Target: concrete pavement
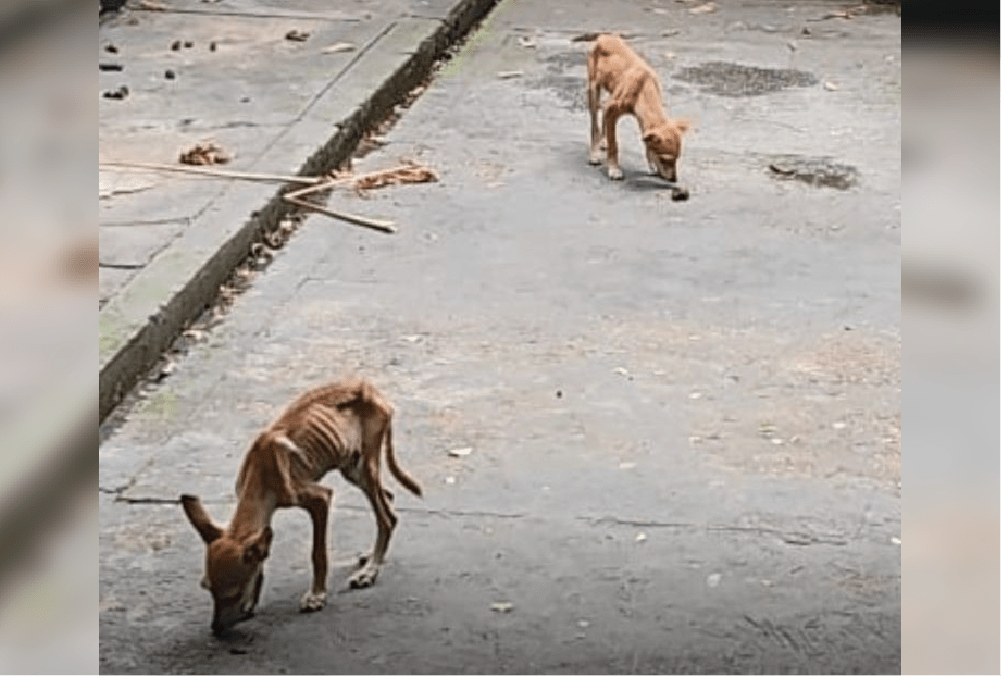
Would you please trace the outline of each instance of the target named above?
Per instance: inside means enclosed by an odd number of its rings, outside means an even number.
[[[400,155],[413,155],[439,172],[439,183],[375,191],[357,210],[395,219],[401,232],[385,237],[311,217],[214,330],[196,343],[164,382],[148,386],[101,446],[101,667],[107,673],[674,673],[897,672],[900,658],[899,21],[893,14],[816,20],[840,8],[827,2],[730,4],[693,12],[703,4],[505,0],[359,169],[386,167]],[[385,569],[371,591],[344,590],[350,562],[374,537],[374,521],[360,493],[333,477],[331,603],[320,615],[298,615],[296,600],[308,583],[309,524],[303,513],[280,512],[259,615],[221,642],[208,635],[209,597],[198,588],[203,546],[172,500],[182,491],[201,493],[217,520],[229,518],[236,470],[252,436],[302,389],[351,371],[372,377],[397,405],[397,456],[426,487],[425,501],[399,495],[400,522]],[[664,76],[670,110],[697,121],[679,168],[692,200],[677,204],[645,170],[632,121],[622,121],[624,183],[613,183],[586,162],[587,117],[583,105],[584,49],[576,34],[609,28],[633,33],[636,46]],[[447,451],[465,446],[473,453],[454,459]]]
[[[319,175],[346,162],[362,137],[429,74],[435,60],[485,13],[494,0],[418,0],[402,3],[361,0],[329,6],[261,0],[225,0],[209,4],[195,0],[170,0],[160,3],[136,3],[102,21],[100,29],[100,162],[176,164],[180,154],[199,143],[216,142],[233,158],[223,168],[281,175]],[[265,232],[274,231],[289,210],[276,196],[280,186],[213,179],[157,171],[141,172],[103,165],[100,174],[100,412],[102,420],[183,329],[218,293],[221,285]],[[334,45],[348,45],[345,51],[329,50]]]

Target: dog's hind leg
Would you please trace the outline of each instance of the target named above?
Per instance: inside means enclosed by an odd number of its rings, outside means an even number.
[[[312,588],[300,598],[300,611],[305,612],[318,611],[324,607],[326,600],[327,556],[326,545],[326,535],[330,503],[334,492],[330,489],[315,483],[306,486],[298,491],[298,502],[310,515],[313,527],[313,544],[312,551],[313,579]]]
[[[366,495],[374,512],[377,528],[376,541],[370,554],[360,558],[361,568],[348,579],[351,588],[369,587],[374,583],[382,566],[392,533],[399,521],[380,478],[381,456],[386,435],[391,433],[390,418],[388,414],[380,419],[366,421],[363,433],[363,461],[354,476],[355,482]]]
[[[601,89],[598,81],[597,60],[596,50],[592,50],[588,55],[588,77],[587,94],[590,123],[590,141],[588,162],[592,165],[599,165],[601,161],[601,153],[604,143],[604,137],[599,119]]]
[[[373,464],[367,465],[362,478],[362,489],[368,498],[373,510],[377,527],[377,533],[376,540],[371,553],[360,558],[361,568],[349,578],[349,584],[351,588],[363,588],[373,585],[383,564],[392,533],[397,523],[398,519],[379,482],[378,471],[378,466]]]

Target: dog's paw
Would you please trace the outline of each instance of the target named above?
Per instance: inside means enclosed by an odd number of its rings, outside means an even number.
[[[366,566],[349,577],[349,587],[352,589],[358,589],[367,588],[373,586],[376,580],[378,573],[378,568],[373,566]]]
[[[325,605],[327,596],[326,592],[320,592],[308,591],[302,595],[300,602],[300,612],[315,612],[321,610]]]
[[[602,161],[602,158],[600,154],[593,153],[588,156],[588,164],[594,166],[600,165]]]
[[[620,167],[608,167],[608,177],[612,180],[621,180],[624,178],[624,174]]]

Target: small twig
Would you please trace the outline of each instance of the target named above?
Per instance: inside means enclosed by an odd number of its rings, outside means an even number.
[[[99,268],[110,269],[131,270],[145,268],[147,266],[144,264],[109,263],[99,262]]]
[[[830,13],[818,18],[807,18],[806,21],[815,22],[823,21],[836,18],[845,19],[850,19],[854,18],[854,14],[846,11]]]
[[[312,185],[326,181],[326,177],[289,176],[214,169],[202,167],[136,162],[100,162],[99,168],[112,168],[169,171],[201,175],[213,177],[246,180],[273,182],[298,183]]]
[[[396,229],[392,221],[387,221],[368,218],[331,210],[325,207],[285,194],[284,199],[289,203],[316,211],[325,215],[357,225],[384,232],[391,233],[395,233]]]

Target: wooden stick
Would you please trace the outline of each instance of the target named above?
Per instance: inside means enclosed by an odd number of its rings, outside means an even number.
[[[331,210],[323,206],[304,200],[298,199],[287,194],[283,197],[289,203],[310,209],[331,217],[364,227],[388,233],[395,233],[396,229],[392,221],[388,221],[368,218]]]
[[[99,168],[109,167],[113,168],[170,171],[223,178],[273,182],[298,183],[313,185],[326,181],[327,177],[315,177],[289,176],[255,173],[227,170],[220,170],[201,167],[152,163],[114,162],[99,162]]]

